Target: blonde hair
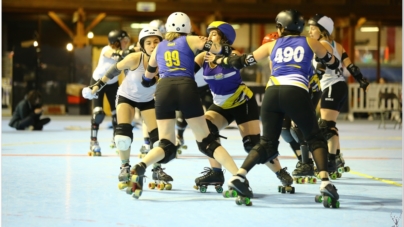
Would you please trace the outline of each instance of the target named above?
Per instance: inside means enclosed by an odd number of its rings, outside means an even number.
[[[169,32],[165,34],[165,39],[168,41],[172,41],[177,38],[181,36],[187,35],[183,33],[171,32]]]

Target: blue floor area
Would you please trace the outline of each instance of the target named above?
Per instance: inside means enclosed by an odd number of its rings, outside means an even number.
[[[394,219],[399,219],[397,226],[402,226],[402,156],[402,129],[377,129],[378,122],[358,121],[351,122],[341,121],[337,124],[341,137],[341,149],[347,165],[351,167],[351,172],[343,174],[342,178],[333,181],[340,195],[340,209],[325,209],[322,204],[313,202],[315,195],[319,194],[319,184],[294,184],[296,194],[284,194],[278,193],[279,180],[265,165],[258,165],[247,176],[256,197],[252,199],[254,205],[249,207],[236,205],[234,198],[225,199],[211,187],[203,194],[193,188],[195,178],[209,165],[207,160],[198,150],[191,131],[186,129],[185,138],[188,148],[176,159],[164,166],[166,172],[174,178],[172,191],[159,191],[146,188],[138,201],[117,188],[120,160],[113,149],[108,148],[112,137],[112,130],[108,128],[110,118],[105,118],[98,135],[102,151],[102,157],[89,157],[90,121],[88,116],[52,116],[52,122],[42,131],[16,131],[7,126],[9,118],[2,117],[2,158],[1,162],[2,226],[138,226],[193,226],[308,226],[312,227],[353,226],[394,226]],[[221,142],[235,160],[239,167],[246,156],[238,130],[226,129],[221,133],[229,138]],[[289,172],[293,171],[297,161],[287,143],[280,139],[280,159],[283,167],[287,167]],[[134,139],[132,146],[131,165],[139,162],[138,151],[143,142],[141,129],[133,129]],[[152,173],[148,167],[146,185],[150,181]],[[226,181],[232,176],[226,171],[225,175]]]

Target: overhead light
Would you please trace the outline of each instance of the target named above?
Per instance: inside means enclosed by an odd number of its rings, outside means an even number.
[[[33,44],[34,47],[37,47],[38,46],[38,42],[36,41],[34,41]]]
[[[89,33],[88,31],[87,37],[90,39],[94,38],[94,33],[90,31]]]
[[[72,51],[73,50],[73,46],[72,43],[68,43],[66,46],[66,48],[68,51]]]
[[[239,29],[240,27],[240,25],[238,24],[232,24],[232,27],[235,29]]]
[[[362,32],[378,32],[379,30],[379,28],[377,27],[361,27],[360,30]]]
[[[133,29],[142,29],[150,24],[148,23],[132,23],[130,27]]]

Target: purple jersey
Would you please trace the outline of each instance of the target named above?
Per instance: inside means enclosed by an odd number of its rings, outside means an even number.
[[[287,36],[277,39],[272,51],[270,58],[272,62],[272,75],[269,82],[268,81],[268,86],[273,85],[293,85],[301,87],[307,90],[308,83],[308,79],[313,73],[312,61],[314,53],[308,43],[306,37]]]
[[[195,56],[194,52],[190,49],[185,36],[180,36],[182,37],[177,38],[172,41],[163,40],[157,47],[156,60],[158,65],[160,78],[180,76],[185,76],[194,79],[194,60]]]

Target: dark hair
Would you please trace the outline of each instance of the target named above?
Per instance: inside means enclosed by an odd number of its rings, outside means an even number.
[[[31,90],[27,95],[26,99],[28,100],[32,107],[33,106],[36,104],[36,100],[39,99],[41,100],[41,95],[39,91],[35,90]]]

